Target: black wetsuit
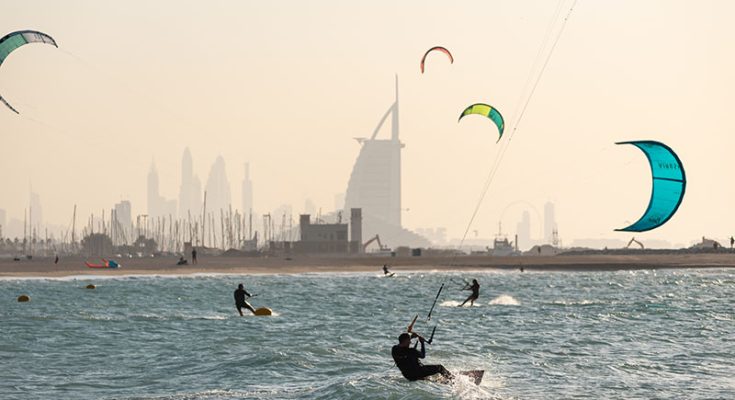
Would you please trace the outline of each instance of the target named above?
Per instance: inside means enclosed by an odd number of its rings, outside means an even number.
[[[419,359],[424,358],[425,354],[424,344],[422,342],[420,352],[414,348],[406,347],[402,347],[398,345],[393,346],[392,351],[392,356],[396,364],[401,371],[403,376],[410,381],[420,380],[432,375],[439,373],[446,376],[451,376],[447,370],[441,365],[422,365]]]
[[[237,288],[234,292],[235,304],[238,311],[241,312],[241,309],[244,308],[252,309],[252,307],[246,300],[246,296],[251,297],[251,294],[246,291],[246,290]]]
[[[473,284],[470,288],[472,290],[472,294],[471,297],[475,299],[478,299],[479,297],[479,292],[480,286],[478,282],[477,284]]]

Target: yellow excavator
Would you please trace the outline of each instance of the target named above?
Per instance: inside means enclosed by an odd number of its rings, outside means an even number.
[[[637,244],[643,251],[645,248],[645,246],[639,241],[634,238],[636,237],[633,237],[628,243],[626,247],[624,248],[626,249],[630,248],[633,243]]]
[[[376,234],[375,236],[371,238],[363,244],[363,253],[365,253],[367,249],[368,246],[374,242],[377,242],[379,249],[380,252],[389,252],[392,250],[388,247],[383,245],[380,239],[379,235]]]

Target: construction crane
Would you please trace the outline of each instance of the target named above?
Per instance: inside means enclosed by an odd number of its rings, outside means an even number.
[[[391,250],[386,246],[384,246],[380,240],[380,236],[376,234],[375,236],[371,238],[363,244],[363,252],[366,252],[367,247],[374,242],[378,242],[377,243],[381,252],[386,252]]]
[[[625,248],[628,249],[634,243],[636,243],[643,251],[645,248],[645,246],[639,241],[634,238],[636,237],[633,237],[628,243]]]

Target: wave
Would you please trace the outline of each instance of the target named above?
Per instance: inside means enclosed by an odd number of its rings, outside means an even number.
[[[507,305],[516,306],[520,305],[520,302],[514,298],[512,296],[503,294],[503,295],[498,296],[489,302],[490,305]]]

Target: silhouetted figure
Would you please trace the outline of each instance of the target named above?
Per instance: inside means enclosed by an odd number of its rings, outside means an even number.
[[[246,297],[252,297],[252,295],[245,290],[243,284],[239,284],[238,289],[234,291],[235,304],[240,316],[243,316],[242,309],[243,308],[250,310],[255,315],[255,309],[246,301]]]
[[[196,248],[193,248],[192,251],[192,260],[193,264],[197,264],[197,252]]]
[[[59,256],[57,255],[55,255],[55,257],[54,264],[58,264],[59,260]]]
[[[472,294],[458,307],[462,307],[466,302],[470,301],[472,307],[473,304],[474,306],[474,301],[478,299],[479,297],[479,290],[480,286],[477,280],[473,278],[472,284],[464,287],[463,290],[472,290]]]
[[[188,265],[188,262],[182,255],[176,264],[177,265]]]
[[[520,267],[520,272],[523,273],[524,271],[524,267]]]
[[[385,265],[384,263],[383,269],[384,275],[387,275],[391,273],[388,268],[386,263]]]
[[[415,333],[410,334],[406,333],[402,333],[398,338],[399,344],[393,346],[391,351],[393,359],[404,377],[410,381],[421,380],[436,374],[440,374],[446,378],[453,378],[452,374],[441,365],[422,365],[419,359],[425,358],[425,339]],[[410,347],[411,337],[418,337],[421,347],[421,351],[416,350],[416,346]]]
[[[735,245],[735,239],[732,235],[730,238],[730,245],[731,249],[733,249],[733,245]]]

